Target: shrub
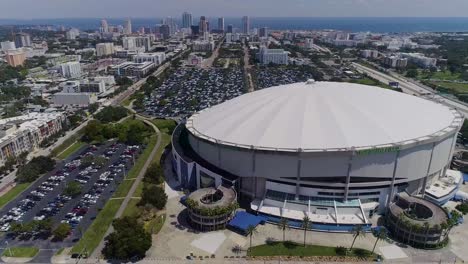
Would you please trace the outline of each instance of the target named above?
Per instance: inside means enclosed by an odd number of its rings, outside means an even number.
[[[370,256],[370,252],[364,249],[359,248],[355,248],[354,250],[353,248],[353,253],[358,257],[362,258],[366,258]]]
[[[149,204],[153,206],[158,209],[163,209],[165,206],[168,198],[163,188],[156,186],[153,185],[151,186],[143,189],[142,197],[139,203],[139,205],[144,205]]]
[[[460,204],[455,207],[455,208],[463,214],[464,214],[464,215],[468,213],[468,202],[464,202]]]
[[[337,255],[342,256],[346,255],[347,249],[345,247],[339,246],[337,247],[335,247],[335,251]]]

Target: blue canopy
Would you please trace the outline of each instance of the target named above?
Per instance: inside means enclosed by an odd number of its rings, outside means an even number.
[[[263,217],[262,216],[258,216],[248,213],[244,211],[240,211],[235,214],[235,215],[233,219],[228,223],[228,227],[230,227],[241,232],[242,234],[247,235],[247,230],[249,226],[253,226],[255,227],[259,224],[265,221]]]

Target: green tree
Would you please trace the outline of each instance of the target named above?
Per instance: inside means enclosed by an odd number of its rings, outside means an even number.
[[[387,230],[381,227],[377,232],[376,235],[376,239],[375,243],[373,247],[372,254],[374,253],[376,246],[379,240],[383,240],[387,238]]]
[[[95,113],[98,109],[99,108],[99,104],[97,103],[92,103],[94,104],[90,104],[88,107],[88,112],[91,114]]]
[[[251,250],[252,246],[252,238],[254,234],[258,233],[257,228],[256,230],[256,226],[250,225],[249,225],[246,231],[249,236],[250,244],[249,251]]]
[[[283,235],[283,243],[285,240],[285,233],[286,229],[290,229],[289,228],[288,220],[287,219],[282,217],[278,223],[278,227],[281,231],[282,229]]]
[[[160,186],[151,185],[151,186],[144,188],[142,194],[141,201],[140,199],[139,205],[144,205],[149,204],[160,210],[164,208],[166,204],[168,198],[163,188],[159,187]]]
[[[418,75],[418,71],[415,69],[409,69],[406,73],[406,77],[413,78],[417,77]]]
[[[306,238],[307,230],[312,228],[312,222],[311,222],[309,217],[308,216],[304,216],[302,220],[302,224],[301,225],[303,229],[304,227],[304,248],[306,245]]]
[[[104,141],[104,138],[102,134],[102,128],[103,126],[101,122],[96,120],[91,120],[84,129],[84,132],[83,139],[89,142],[96,141],[96,142],[100,142]]]
[[[352,250],[355,242],[357,238],[365,237],[365,231],[363,225],[357,225],[353,227],[352,231],[351,231],[353,236],[353,240],[352,244],[350,248],[350,250]]]
[[[150,233],[146,232],[142,224],[138,222],[135,217],[125,217],[114,220],[113,225],[115,231],[105,238],[105,246],[102,251],[102,254],[108,259],[127,260],[137,258],[143,258],[147,250],[151,247],[152,241]]]
[[[159,164],[155,163],[154,163],[150,165],[145,174],[143,180],[148,183],[155,184],[160,184],[164,181],[164,177],[163,170]]]
[[[60,223],[53,232],[54,238],[57,240],[63,240],[70,234],[71,230],[71,226],[67,223]]]
[[[63,192],[64,195],[70,196],[74,198],[81,194],[82,190],[82,187],[80,183],[73,181],[72,181],[68,183]]]

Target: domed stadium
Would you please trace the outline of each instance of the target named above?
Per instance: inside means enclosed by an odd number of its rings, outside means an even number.
[[[273,87],[249,93],[196,113],[174,131],[172,143],[173,168],[180,183],[188,189],[196,189],[221,186],[234,187],[241,205],[246,206],[273,221],[283,217],[297,222],[308,216],[315,225],[323,224],[325,229],[329,226],[351,226],[357,224],[369,224],[368,217],[386,210],[396,194],[403,192],[413,195],[424,195],[433,183],[446,177],[450,164],[458,132],[463,122],[463,116],[455,110],[428,100],[377,87],[357,84],[330,82],[311,81]],[[435,191],[435,199],[447,199],[453,192],[444,193]]]

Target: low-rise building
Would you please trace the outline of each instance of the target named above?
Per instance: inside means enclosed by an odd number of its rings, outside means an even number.
[[[215,46],[215,45],[214,41],[198,40],[199,41],[194,41],[192,46],[192,50],[197,52],[210,52],[214,50]]]
[[[25,152],[30,152],[39,146],[41,142],[50,136],[56,134],[62,129],[62,125],[66,120],[65,114],[60,112],[39,113],[35,112],[29,114],[0,120],[0,166],[4,165],[8,157],[16,157]]]
[[[154,63],[150,62],[137,63],[133,62],[125,62],[114,66],[110,66],[109,73],[114,75],[115,76],[133,76],[138,77],[140,78],[145,76],[151,72],[156,66]]]
[[[420,67],[427,68],[436,67],[437,63],[437,59],[433,58],[427,57],[420,53],[401,53],[401,56],[411,62],[420,66]]]
[[[109,56],[113,54],[114,52],[114,44],[112,43],[100,43],[96,45],[96,53],[98,57],[105,56]]]
[[[393,68],[405,68],[407,65],[408,61],[406,58],[402,58],[397,56],[392,55],[394,56],[388,56],[384,58],[383,63],[386,66]]]
[[[287,65],[289,61],[289,53],[286,51],[282,49],[269,49],[265,47],[261,47],[259,52],[257,53],[257,57],[261,64],[265,64],[264,65],[272,63],[275,64],[280,64]]]
[[[81,76],[81,66],[79,62],[66,62],[68,63],[61,64],[60,67],[60,72],[63,77],[68,78],[77,78]]]
[[[379,54],[380,53],[376,50],[361,50],[361,57],[366,58],[378,58]]]
[[[133,61],[137,63],[149,62],[153,62],[154,64],[159,65],[163,63],[163,62],[166,58],[166,56],[164,52],[157,52],[155,53],[142,53],[138,54],[133,57]]]

